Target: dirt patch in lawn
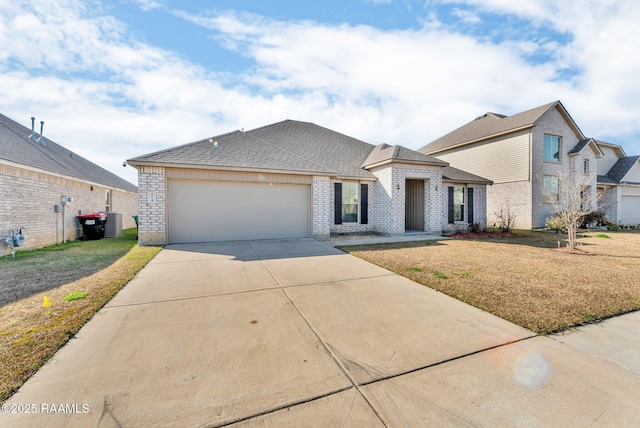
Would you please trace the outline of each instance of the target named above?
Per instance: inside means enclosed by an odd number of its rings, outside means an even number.
[[[582,249],[588,251],[589,257],[556,251],[560,235],[538,232],[518,232],[517,236],[509,238],[491,238],[472,240],[445,240],[427,245],[423,243],[403,243],[342,247],[345,251],[508,320],[539,333],[548,333],[640,309],[640,277],[637,272],[640,261],[640,232],[610,233],[610,239],[602,239],[591,233],[580,239]]]
[[[0,307],[0,402],[4,401],[48,360],[103,306],[125,285],[161,250],[157,247],[138,247],[135,238],[135,228],[126,232],[124,237],[91,242],[73,243],[53,248],[24,252],[14,260],[0,258],[0,265],[5,278],[5,268],[11,269],[16,278],[10,293],[5,293],[5,301],[14,300]],[[46,266],[48,278],[56,285],[40,285],[40,275],[44,274],[38,265]],[[17,300],[21,286],[27,288],[27,297]],[[32,281],[29,273],[36,270]],[[72,274],[67,270],[76,270]],[[60,254],[67,255],[61,259]]]

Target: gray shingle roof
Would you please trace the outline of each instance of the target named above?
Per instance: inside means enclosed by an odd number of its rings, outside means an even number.
[[[362,141],[311,123],[289,120],[247,131],[247,134],[262,141],[268,142],[279,148],[309,159],[335,172],[337,176],[348,177],[374,178],[373,174],[361,168],[362,164],[368,156],[374,146]]]
[[[467,172],[450,166],[446,166],[442,171],[444,180],[463,183],[484,184],[488,185],[492,185],[494,183],[492,181],[476,175]]]
[[[138,157],[128,160],[132,165],[154,164],[158,165],[194,167],[217,167],[254,169],[329,175],[343,177],[375,179],[375,175],[364,167],[387,161],[405,162],[446,167],[448,163],[433,157],[399,146],[380,145],[376,146],[311,123],[287,120],[273,124],[248,131],[236,131]],[[491,184],[491,182],[480,177],[452,168],[444,168],[455,181]]]
[[[211,166],[253,169],[281,170],[303,172],[336,174],[328,168],[269,143],[253,137],[247,133],[239,131],[229,133],[205,139],[188,144],[145,155],[131,159],[129,162],[134,165],[139,161],[164,164],[180,164],[186,166]]]
[[[571,154],[577,154],[594,139],[585,139],[581,141],[580,141],[574,148],[567,153]]]
[[[432,154],[469,142],[488,138],[492,136],[533,126],[537,120],[541,118],[546,112],[559,105],[562,106],[561,101],[556,101],[510,116],[506,116],[494,113],[487,113],[419,149],[419,153]]]
[[[137,193],[137,187],[131,183],[61,146],[47,138],[43,138],[44,145],[29,139],[32,130],[0,114],[0,158],[8,161],[91,182],[110,188],[124,190]]]
[[[640,158],[640,156],[630,156],[619,159],[609,171],[605,177],[611,180],[615,183],[620,183],[624,177],[637,162]],[[601,182],[600,179],[601,176],[598,177],[598,182]],[[602,183],[606,183],[606,181],[602,181]]]
[[[428,165],[443,166],[447,166],[448,163],[431,156],[426,155],[404,147],[396,145],[392,146],[386,144],[382,144],[373,148],[369,155],[362,165],[363,168],[367,168],[377,164],[388,162],[401,162],[416,163]]]

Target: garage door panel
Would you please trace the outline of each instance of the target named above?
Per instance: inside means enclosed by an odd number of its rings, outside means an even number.
[[[631,225],[640,224],[640,196],[623,195],[621,202],[621,220],[622,224]]]
[[[169,242],[176,243],[255,239],[294,238],[310,236],[311,207],[310,200],[310,185],[207,181],[177,180],[169,180]]]

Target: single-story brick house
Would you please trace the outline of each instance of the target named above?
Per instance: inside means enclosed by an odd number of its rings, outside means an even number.
[[[122,213],[123,228],[136,227],[132,215],[137,214],[138,197],[136,186],[35,132],[33,121],[31,130],[0,113],[0,255],[8,254],[11,250],[9,246],[2,244],[12,231],[25,227],[23,234],[28,236],[24,243],[25,248],[38,248],[78,237],[76,217],[79,212],[86,213],[101,211],[110,211]],[[61,206],[63,196],[74,199],[65,206],[65,222],[62,212],[56,212],[55,205]],[[66,233],[63,237],[63,222]]]
[[[130,159],[128,163],[138,169],[140,202],[139,209],[140,220],[139,237],[141,244],[154,245],[178,243],[235,240],[309,237],[324,238],[332,234],[369,232],[384,235],[398,235],[416,231],[436,233],[486,221],[486,188],[492,182],[478,176],[450,167],[448,163],[400,146],[373,145],[311,123],[288,120],[249,131],[236,131]]]

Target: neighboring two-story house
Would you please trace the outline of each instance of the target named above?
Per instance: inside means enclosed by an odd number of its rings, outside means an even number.
[[[487,187],[487,214],[489,218],[507,203],[516,217],[516,228],[535,228],[544,227],[546,218],[555,214],[554,202],[557,198],[561,179],[569,174],[581,174],[588,183],[587,190],[593,193],[594,201],[597,190],[598,160],[604,156],[595,139],[586,138],[560,101],[553,102],[512,116],[491,113],[487,113],[421,148],[419,152],[444,160],[452,166],[491,180],[494,185]]]
[[[601,141],[596,141],[603,153],[603,157],[598,160],[597,168],[598,178],[598,188],[603,194],[599,202],[601,211],[605,213],[607,220],[619,225],[640,225],[640,156],[627,156],[621,146]]]

